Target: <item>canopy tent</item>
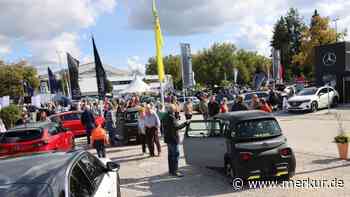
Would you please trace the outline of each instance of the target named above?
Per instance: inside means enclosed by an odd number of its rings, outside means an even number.
[[[151,92],[151,89],[149,85],[144,82],[143,81],[140,77],[135,77],[135,78],[124,90],[120,92],[120,94],[135,93]]]

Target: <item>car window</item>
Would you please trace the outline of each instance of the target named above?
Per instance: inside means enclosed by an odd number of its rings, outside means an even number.
[[[72,120],[80,120],[80,114],[78,113],[73,113],[69,114],[63,115],[63,120],[67,121]]]
[[[49,134],[51,135],[55,135],[59,133],[59,128],[56,126],[51,126],[53,127],[49,127],[48,130]]]
[[[266,93],[257,93],[257,96],[260,98],[264,98],[268,97],[268,94]]]
[[[323,94],[327,94],[328,92],[327,88],[324,88],[320,90],[318,94],[319,95]]]
[[[50,118],[52,122],[56,122],[57,123],[61,122],[61,120],[60,116],[54,116]]]
[[[93,183],[95,188],[98,188],[105,174],[105,169],[104,167],[98,159],[93,157],[94,156],[83,156],[79,162],[81,166],[84,170],[90,179],[92,183]]]
[[[245,94],[244,100],[251,100],[253,96],[253,94],[247,94],[246,96]]]
[[[132,121],[133,120],[138,120],[138,112],[137,111],[135,112],[127,112],[126,114],[126,118],[125,116],[126,120]]]
[[[0,143],[15,143],[29,141],[40,139],[42,136],[42,131],[39,129],[32,129],[28,130],[22,130],[5,132],[1,137],[1,139]]]
[[[257,120],[254,120],[244,121],[237,124],[235,129],[234,131],[235,136],[241,138],[260,138],[281,135],[281,131],[280,127],[278,123],[275,119],[261,119]]]
[[[188,128],[187,135],[189,137],[202,137],[217,136],[221,135],[220,121],[201,121],[199,122],[191,122]]]
[[[90,197],[93,193],[93,187],[89,179],[84,172],[81,167],[77,164],[73,167],[71,174],[70,175],[69,185],[70,189],[70,197]]]
[[[298,93],[297,94],[297,95],[304,96],[311,95],[315,95],[317,91],[317,89],[315,88],[309,88],[305,89],[301,91]]]

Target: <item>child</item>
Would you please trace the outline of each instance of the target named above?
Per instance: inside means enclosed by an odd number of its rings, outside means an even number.
[[[96,126],[96,128],[92,130],[91,137],[91,143],[96,150],[99,158],[105,158],[106,156],[105,148],[105,144],[109,144],[108,136],[107,135],[105,129],[102,128],[102,122],[100,121],[96,121],[97,128]]]

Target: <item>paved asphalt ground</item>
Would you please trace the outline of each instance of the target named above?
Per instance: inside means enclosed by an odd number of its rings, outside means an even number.
[[[287,136],[288,142],[295,151],[297,162],[296,176],[291,179],[295,181],[303,181],[305,185],[307,180],[319,180],[328,179],[330,184],[332,180],[337,180],[338,186],[344,183],[343,187],[336,187],[310,188],[298,188],[294,187],[288,188],[282,188],[281,184],[276,188],[258,188],[252,189],[246,186],[244,189],[235,191],[221,170],[216,170],[186,165],[182,150],[180,160],[180,170],[186,175],[182,178],[176,178],[168,176],[167,157],[166,145],[164,143],[161,157],[150,158],[146,155],[141,155],[141,146],[131,145],[122,147],[108,148],[108,157],[115,161],[118,161],[121,165],[120,171],[122,196],[130,197],[141,196],[173,197],[178,196],[216,196],[220,197],[237,196],[274,196],[278,197],[289,196],[300,196],[304,197],[315,196],[350,196],[350,161],[343,161],[338,159],[336,144],[332,143],[334,135],[337,135],[337,122],[334,117],[333,113],[339,113],[343,115],[344,119],[344,126],[350,133],[350,107],[340,107],[331,111],[332,114],[327,114],[327,110],[323,110],[312,114],[290,114],[282,113],[276,114],[285,135]],[[201,116],[195,116],[196,120]]]

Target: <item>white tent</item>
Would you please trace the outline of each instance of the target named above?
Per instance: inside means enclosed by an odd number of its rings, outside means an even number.
[[[135,93],[137,93],[150,92],[151,90],[150,86],[144,82],[143,81],[141,77],[135,77],[135,78],[124,90],[120,92],[120,94]]]

